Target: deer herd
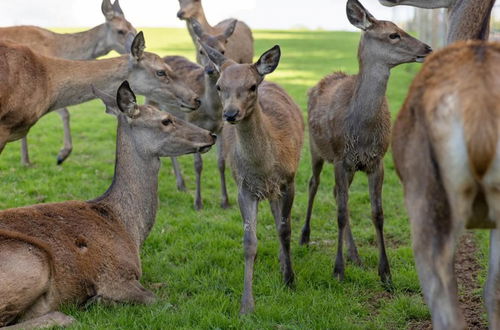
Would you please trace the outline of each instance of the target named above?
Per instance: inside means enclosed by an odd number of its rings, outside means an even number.
[[[60,165],[72,151],[68,106],[94,99],[102,99],[107,113],[117,118],[115,177],[106,193],[92,200],[33,205],[0,211],[0,327],[21,329],[71,324],[74,320],[58,311],[64,303],[87,304],[95,301],[151,304],[156,296],[140,284],[141,270],[140,249],[155,223],[160,157],[171,157],[178,189],[186,189],[177,157],[193,153],[196,177],[195,210],[203,209],[201,191],[202,155],[216,143],[221,184],[221,208],[230,207],[225,178],[226,159],[238,189],[237,199],[243,221],[244,283],[240,313],[252,313],[255,307],[252,285],[257,249],[257,219],[259,202],[268,199],[280,242],[279,259],[285,285],[292,286],[295,278],[291,258],[291,214],[295,193],[295,181],[304,139],[304,124],[301,109],[281,86],[264,79],[280,65],[281,49],[275,45],[253,62],[255,48],[251,29],[241,21],[229,18],[212,27],[208,22],[200,0],[179,0],[178,18],[185,20],[196,50],[196,64],[181,56],[163,57],[145,51],[145,36],[127,21],[118,1],[102,0],[105,23],[87,31],[73,34],[59,34],[35,26],[0,27],[0,153],[8,142],[22,139],[22,164],[29,164],[27,133],[43,115],[57,109],[64,122],[64,147],[56,159]],[[490,327],[500,329],[500,204],[500,90],[500,44],[487,42],[493,0],[378,0],[385,6],[407,5],[423,8],[448,8],[448,46],[436,52],[389,21],[378,20],[356,0],[347,0],[346,12],[349,22],[362,31],[358,54],[359,74],[351,75],[335,71],[310,89],[307,110],[312,173],[309,183],[309,202],[299,244],[309,244],[313,205],[325,161],[334,165],[335,186],[333,194],[337,204],[338,240],[333,277],[344,279],[344,239],[347,247],[347,257],[357,264],[361,263],[351,229],[348,206],[349,188],[357,171],[367,173],[372,217],[379,250],[378,274],[384,285],[392,286],[391,273],[384,240],[382,194],[384,175],[383,159],[391,143],[395,166],[404,187],[405,201],[410,220],[416,265],[425,300],[431,311],[434,329],[462,329],[467,326],[458,305],[458,289],[453,267],[457,241],[465,229],[484,228],[491,231],[488,279],[484,291]],[[385,94],[391,69],[402,63],[423,62],[391,131],[391,118]],[[122,56],[96,60],[114,49]],[[146,96],[146,105],[137,105],[135,93]]]

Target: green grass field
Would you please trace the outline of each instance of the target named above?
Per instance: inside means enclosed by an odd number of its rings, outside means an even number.
[[[268,203],[261,203],[258,231],[259,243],[254,282],[256,313],[241,318],[238,314],[243,284],[242,224],[236,201],[236,188],[228,170],[229,194],[233,206],[228,210],[219,209],[219,181],[214,150],[205,155],[203,181],[204,211],[197,212],[193,210],[194,174],[192,156],[181,157],[181,161],[189,193],[177,192],[170,161],[166,158],[160,174],[159,200],[160,206],[155,227],[142,249],[143,283],[157,294],[159,301],[148,307],[124,305],[109,307],[96,305],[84,310],[69,305],[64,310],[78,320],[75,329],[175,329],[179,328],[310,329],[401,329],[431,318],[422,298],[412,254],[408,220],[403,203],[402,188],[396,175],[390,153],[385,157],[386,175],[384,190],[385,232],[395,291],[387,293],[381,285],[377,273],[378,261],[375,234],[372,224],[366,175],[358,172],[350,191],[350,208],[352,228],[364,266],[359,268],[347,262],[345,282],[340,283],[331,277],[337,236],[336,208],[332,195],[333,184],[332,165],[325,165],[313,213],[311,238],[313,242],[309,248],[298,246],[299,235],[306,213],[308,180],[311,172],[308,141],[306,140],[296,181],[296,198],[292,213],[292,253],[297,287],[291,291],[282,285],[278,259],[279,245]],[[56,155],[62,144],[62,127],[57,113],[46,116],[31,130],[29,137],[32,167],[25,168],[20,165],[20,142],[8,144],[0,158],[0,209],[49,202],[91,199],[103,193],[111,183],[114,165],[116,120],[105,113],[101,102],[93,101],[71,108],[74,148],[73,153],[63,166],[56,166]],[[276,44],[281,46],[282,58],[278,69],[267,78],[284,86],[306,114],[307,90],[328,73],[339,70],[354,74],[359,66],[356,58],[359,33],[341,32],[255,31],[256,56]],[[163,55],[180,54],[194,60],[194,50],[187,31],[179,29],[145,29],[147,50]],[[387,93],[393,117],[400,108],[412,79],[420,67],[417,63],[393,69]],[[486,243],[481,243],[479,260],[485,264]]]

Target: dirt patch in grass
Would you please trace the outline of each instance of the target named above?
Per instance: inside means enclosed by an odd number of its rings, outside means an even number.
[[[481,267],[477,259],[477,248],[474,239],[474,233],[468,232],[461,238],[455,260],[455,273],[456,271],[459,290],[459,302],[467,323],[469,329],[487,329],[486,323],[482,316],[484,310],[484,306],[482,296],[477,292],[480,292],[480,285],[478,281],[478,277]],[[414,330],[423,330],[432,329],[432,325],[430,319],[410,324],[409,329]]]

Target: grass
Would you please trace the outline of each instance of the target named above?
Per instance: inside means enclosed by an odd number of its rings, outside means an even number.
[[[242,318],[238,313],[243,284],[243,262],[241,218],[236,203],[236,188],[228,172],[229,191],[232,207],[224,212],[219,207],[219,183],[215,152],[205,155],[203,182],[204,210],[197,212],[193,210],[194,176],[192,157],[180,158],[190,193],[177,192],[169,159],[165,160],[161,171],[159,192],[160,206],[155,227],[142,249],[143,283],[157,294],[159,301],[150,307],[121,305],[113,307],[92,306],[85,311],[68,305],[64,310],[79,320],[73,329],[171,329],[175,328],[312,329],[398,329],[431,317],[422,299],[412,253],[408,221],[403,202],[402,188],[396,175],[390,153],[385,157],[386,175],[383,196],[386,223],[385,231],[395,290],[389,294],[382,288],[377,273],[377,248],[372,224],[366,175],[358,173],[350,190],[350,209],[353,232],[364,264],[363,268],[347,263],[345,282],[340,283],[331,277],[333,257],[336,247],[336,207],[332,197],[333,179],[331,166],[325,166],[313,213],[311,247],[307,248],[298,245],[299,234],[306,213],[308,180],[311,172],[308,142],[306,140],[296,181],[296,197],[292,215],[292,253],[296,278],[296,289],[288,290],[282,284],[278,261],[278,243],[273,220],[267,203],[261,203],[258,230],[259,243],[254,282],[256,313]],[[62,145],[62,126],[56,114],[47,115],[31,130],[29,137],[33,167],[25,168],[20,165],[20,142],[9,143],[0,158],[0,209],[46,202],[91,199],[103,193],[111,182],[114,162],[116,122],[114,118],[105,114],[101,102],[94,101],[71,108],[74,149],[73,153],[63,166],[55,166],[57,152]],[[329,72],[340,70],[355,74],[358,67],[356,57],[359,33],[343,32],[255,31],[256,56],[278,43],[282,48],[282,60],[277,70],[267,78],[284,86],[306,114],[307,90]],[[176,29],[145,29],[147,50],[163,55],[178,54],[194,59],[193,47],[187,31]],[[393,68],[387,94],[393,116],[398,112],[419,65],[411,64]]]

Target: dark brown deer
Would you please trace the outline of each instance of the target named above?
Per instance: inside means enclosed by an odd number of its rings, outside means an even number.
[[[357,0],[347,0],[347,15],[351,23],[363,31],[359,46],[358,58],[361,71],[356,75],[349,75],[339,72],[328,75],[310,90],[308,106],[309,120],[310,146],[313,173],[309,183],[309,198],[306,221],[302,231],[301,244],[308,244],[310,237],[310,221],[314,199],[320,182],[320,174],[325,161],[333,163],[335,170],[335,182],[334,195],[337,205],[338,229],[339,227],[337,253],[333,275],[339,279],[344,279],[343,241],[346,235],[350,259],[359,264],[359,258],[349,225],[348,198],[349,187],[356,172],[361,171],[367,173],[369,180],[369,189],[372,211],[372,218],[376,231],[379,254],[379,274],[383,283],[390,283],[391,277],[389,264],[386,254],[383,233],[384,220],[382,202],[382,188],[384,176],[383,158],[388,148],[390,139],[390,116],[385,95],[391,68],[403,63],[420,62],[431,52],[430,47],[407,34],[392,22],[376,20]]]
[[[0,28],[0,40],[9,40],[30,47],[38,54],[72,60],[88,60],[97,58],[114,50],[121,54],[130,53],[130,46],[136,34],[135,28],[126,20],[118,0],[112,4],[109,0],[103,0],[101,7],[106,22],[89,30],[76,33],[60,34],[35,26],[17,26]],[[61,117],[64,127],[64,146],[60,151],[57,157],[57,163],[62,164],[72,151],[72,142],[69,117],[69,112],[66,107],[57,111]],[[27,137],[22,138],[21,161],[23,165],[30,165]]]
[[[294,278],[290,253],[290,245],[291,227],[290,218],[295,192],[295,177],[298,167],[303,139],[304,126],[301,111],[288,94],[277,84],[263,81],[265,76],[275,71],[280,59],[280,47],[276,46],[264,53],[255,64],[239,64],[231,60],[212,48],[203,45],[205,51],[220,73],[217,86],[223,107],[223,117],[229,123],[223,131],[226,143],[225,148],[232,172],[238,187],[238,202],[243,220],[244,230],[244,246],[245,264],[244,287],[241,309],[242,315],[254,311],[254,300],[252,288],[254,263],[257,252],[257,239],[256,235],[258,204],[261,200],[269,200],[280,242],[280,261],[285,284],[292,285]]]
[[[53,110],[87,101],[95,98],[90,86],[93,85],[108,92],[115,90],[123,80],[128,79],[137,92],[159,102],[184,108],[187,112],[199,108],[200,101],[195,93],[184,84],[183,80],[177,77],[158,55],[144,51],[145,41],[141,31],[134,39],[131,49],[131,54],[111,59],[87,61],[74,61],[40,55],[28,47],[7,42],[0,42],[0,76],[2,80],[0,87],[0,154],[6,143],[24,137],[32,126],[44,115]]]
[[[87,202],[74,201],[36,205],[0,211],[0,292],[0,326],[29,320],[26,324],[18,324],[20,328],[60,325],[72,320],[60,313],[55,313],[63,303],[83,304],[95,300],[146,304],[154,302],[155,296],[140,284],[141,268],[139,249],[149,233],[155,221],[158,198],[157,194],[160,157],[177,156],[190,153],[207,151],[215,142],[214,136],[209,132],[174,117],[151,106],[136,105],[135,96],[125,81],[119,89],[116,100],[99,90],[95,92],[106,104],[106,112],[118,118],[116,161],[114,178],[110,187],[102,196]]]

